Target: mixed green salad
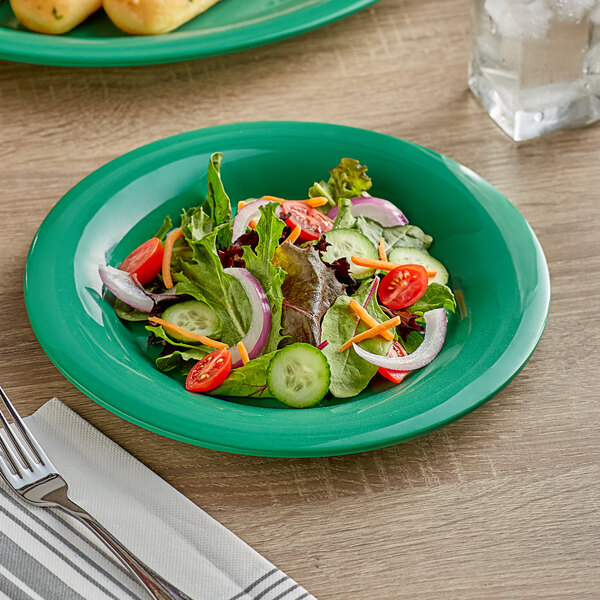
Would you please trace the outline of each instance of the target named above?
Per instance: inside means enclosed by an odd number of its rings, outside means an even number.
[[[406,217],[391,201],[369,195],[372,183],[365,166],[347,157],[329,172],[329,179],[312,184],[304,201],[267,196],[239,201],[235,215],[220,176],[222,153],[211,155],[207,173],[208,192],[202,205],[183,210],[178,228],[168,215],[158,233],[131,252],[118,267],[100,265],[101,281],[114,296],[115,313],[125,321],[145,321],[150,344],[161,347],[155,366],[163,372],[176,371],[186,375],[186,390],[224,397],[274,398],[289,406],[303,409],[318,403],[329,393],[338,398],[351,398],[361,392],[377,374],[399,384],[409,373],[430,363],[444,345],[448,311],[455,312],[455,301],[444,265],[427,252],[434,240]]]

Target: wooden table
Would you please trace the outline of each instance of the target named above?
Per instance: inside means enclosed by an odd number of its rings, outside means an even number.
[[[600,186],[600,126],[564,132],[518,146],[499,131],[467,89],[468,2],[456,0],[385,0],[345,20],[295,39],[233,55],[158,67],[92,70],[52,68],[0,63],[0,224],[1,383],[23,413],[28,415],[54,394],[323,600],[379,600],[449,598],[600,598],[600,440],[598,435],[600,374],[598,197]],[[388,449],[338,458],[294,460],[235,456],[184,445],[133,426],[97,406],[63,378],[41,350],[29,326],[22,293],[23,268],[31,238],[49,210],[79,180],[114,157],[154,140],[194,128],[237,121],[267,119],[321,120],[372,129],[427,145],[471,167],[502,191],[528,219],[545,249],[552,277],[553,297],[547,330],[531,361],[511,384],[486,405],[451,426],[423,438]]]

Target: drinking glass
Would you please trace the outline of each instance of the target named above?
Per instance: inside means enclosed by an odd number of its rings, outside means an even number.
[[[600,0],[471,0],[471,56],[469,66],[469,87],[501,129],[516,141],[526,140],[560,129],[588,124],[600,119]]]

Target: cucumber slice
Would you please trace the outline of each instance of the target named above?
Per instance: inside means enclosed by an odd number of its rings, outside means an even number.
[[[312,345],[304,343],[293,343],[278,351],[269,365],[267,377],[268,387],[275,398],[287,405],[294,408],[305,408],[315,405],[326,395],[330,384],[330,367],[324,354]]]
[[[434,258],[425,251],[409,247],[397,247],[392,250],[388,256],[388,260],[393,263],[404,264],[417,264],[429,269],[433,269],[437,270],[436,277],[430,278],[429,283],[438,283],[443,285],[447,284],[449,276],[447,270],[442,263]]]
[[[217,315],[206,303],[195,300],[191,300],[176,304],[166,309],[162,314],[162,318],[167,321],[185,329],[193,333],[210,337],[215,336],[220,331],[220,324]],[[193,341],[188,338],[169,332],[171,337],[180,341]]]
[[[350,274],[356,280],[361,280],[370,277],[375,273],[374,269],[357,266],[350,260],[352,256],[374,259],[378,259],[378,253],[376,248],[367,237],[355,230],[351,229],[340,228],[331,230],[325,234],[326,241],[331,244],[323,255],[323,259],[327,262],[331,263],[342,257],[346,257],[350,265]]]

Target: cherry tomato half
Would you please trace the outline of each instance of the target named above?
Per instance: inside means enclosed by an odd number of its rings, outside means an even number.
[[[378,294],[380,300],[386,307],[393,309],[402,309],[411,305],[419,299],[425,292],[429,283],[427,271],[424,267],[420,265],[409,264],[400,266],[388,273],[383,279],[379,287]]]
[[[231,370],[232,362],[232,358],[230,353],[227,349],[213,351],[195,364],[190,371],[186,379],[186,390],[193,392],[204,392],[214,389],[224,382]]]
[[[158,238],[152,238],[137,248],[124,259],[120,266],[120,269],[137,276],[139,283],[143,285],[153,280],[160,271],[162,266],[163,250],[163,246],[161,242]]]
[[[410,371],[404,371],[387,369],[383,367],[379,367],[378,371],[382,376],[395,383],[400,383]],[[406,352],[404,348],[398,341],[394,340],[387,354],[387,357],[392,358],[396,358],[406,356]]]
[[[315,208],[311,207],[304,203],[296,201],[286,201],[282,203],[282,212],[290,217],[285,220],[286,224],[293,229],[297,224],[301,229],[299,240],[306,241],[317,240],[325,233],[329,231],[333,228],[333,221],[321,212]]]

